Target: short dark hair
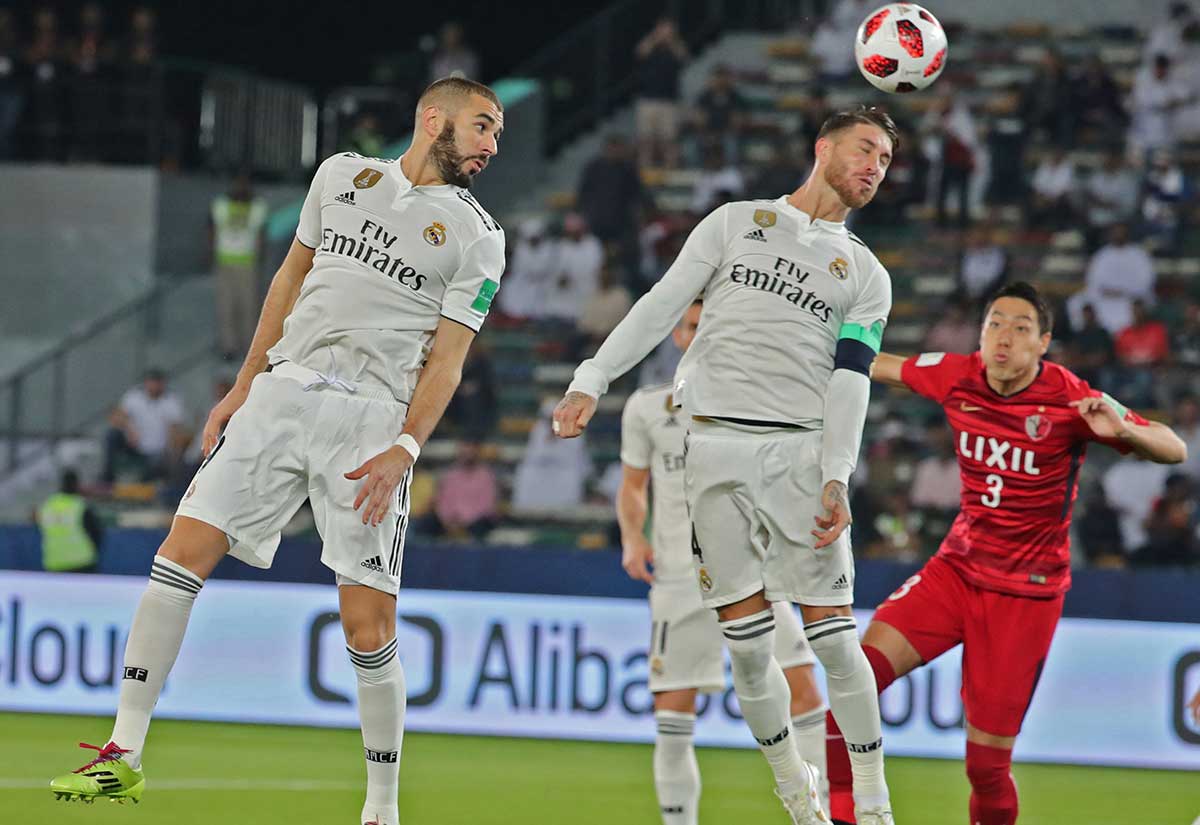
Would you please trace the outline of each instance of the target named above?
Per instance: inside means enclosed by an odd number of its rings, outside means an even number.
[[[78,493],[80,486],[79,476],[76,470],[69,468],[62,472],[60,480],[60,491],[64,493],[71,494]]]
[[[884,110],[874,107],[870,107],[860,104],[855,107],[837,112],[825,120],[817,136],[818,140],[829,135],[852,127],[859,124],[873,125],[879,128],[889,137],[894,152],[899,148],[899,136],[897,126],[891,117]]]
[[[499,110],[503,112],[503,107],[497,95],[491,88],[484,84],[464,77],[450,76],[434,81],[422,93],[417,104],[417,112],[418,118],[423,109],[430,105],[437,105],[438,101],[451,100],[464,100],[472,94],[478,94],[493,103]]]
[[[993,304],[999,299],[1008,297],[1021,299],[1031,304],[1036,311],[1040,335],[1052,332],[1053,322],[1053,314],[1035,286],[1025,281],[1016,281],[1005,285],[992,294],[985,305],[984,314],[985,319],[990,312]]]

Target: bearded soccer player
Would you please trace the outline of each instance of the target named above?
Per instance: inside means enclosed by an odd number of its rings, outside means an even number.
[[[1078,474],[1091,441],[1162,464],[1185,461],[1186,445],[1168,426],[1148,421],[1055,363],[1042,360],[1051,341],[1051,314],[1034,286],[1019,282],[1000,289],[987,304],[976,354],[925,353],[907,359],[881,352],[872,367],[872,379],[916,392],[942,405],[955,438],[962,485],[961,511],[935,556],[879,606],[862,642],[880,689],[959,644],[963,645],[962,694],[967,730],[966,769],[971,788],[970,825],[1010,825],[1017,820],[1018,797],[1010,772],[1012,751],[1047,656],[1070,581],[1069,530]],[[833,822],[854,823],[850,770],[837,722],[830,718],[828,758]]]
[[[232,391],[211,411],[203,435],[206,458],[178,508],[170,533],[158,551],[128,636],[117,716],[110,741],[93,761],[50,782],[58,799],[140,799],[147,781],[140,766],[152,711],[180,648],[193,604],[209,574],[227,553],[262,569],[270,566],[283,528],[307,497],[323,540],[322,562],[335,573],[348,656],[356,674],[367,780],[361,825],[397,825],[398,770],[405,709],[405,684],[396,644],[396,615],[411,468],[458,386],[467,349],[484,321],[504,266],[504,233],[467,190],[495,153],[504,115],[495,92],[479,83],[451,77],[431,84],[419,100],[412,146],[397,162],[340,153],[320,164],[303,206],[295,241],[270,286],[250,350]]]
[[[724,691],[723,637],[715,614],[704,607],[693,570],[690,530],[683,479],[686,428],[673,401],[672,383],[640,388],[628,398],[622,416],[621,441],[622,480],[616,504],[623,546],[622,566],[632,578],[650,583],[651,634],[649,688],[653,696],[657,732],[653,761],[654,782],[664,825],[697,825],[701,780],[693,744],[697,694]],[[791,694],[790,710],[798,755],[825,772],[825,706],[812,672],[815,658],[791,605],[777,602],[774,606],[776,633],[774,654],[787,679]],[[686,353],[699,327],[702,305],[699,301],[690,307],[672,333],[673,343]],[[652,497],[651,538],[646,538],[645,527]]]
[[[815,147],[813,172],[800,188],[775,200],[733,202],[717,208],[700,222],[663,278],[636,304],[591,359],[582,363],[553,417],[554,430],[562,438],[580,435],[610,382],[634,366],[662,341],[697,297],[704,295],[704,323],[681,362],[674,391],[688,426],[684,483],[692,527],[693,567],[705,607],[716,611],[731,661],[734,687],[745,721],[771,767],[782,802],[796,825],[828,823],[820,806],[817,770],[801,759],[792,741],[788,683],[774,655],[775,601],[800,604],[806,635],[826,674],[829,703],[853,747],[854,793],[862,822],[891,825],[893,819],[884,771],[880,715],[871,669],[859,645],[852,611],[854,568],[850,544],[847,484],[857,462],[870,388],[868,376],[891,306],[891,280],[884,266],[843,223],[850,210],[868,205],[886,174],[896,143],[895,123],[879,110],[860,107],[835,114],[822,125]]]

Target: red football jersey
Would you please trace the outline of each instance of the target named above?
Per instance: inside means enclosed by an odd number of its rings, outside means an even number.
[[[1070,587],[1069,530],[1079,471],[1084,461],[1087,441],[1099,441],[1127,453],[1128,447],[1115,439],[1099,439],[1070,402],[1101,394],[1064,367],[1043,360],[1037,378],[1029,387],[1009,397],[1000,396],[987,384],[981,354],[926,353],[904,361],[901,380],[914,391],[942,405],[955,438],[962,490],[959,514],[938,553],[978,586],[1017,595],[1046,596],[1066,591]],[[1125,419],[1138,424],[1148,423],[1130,410]]]

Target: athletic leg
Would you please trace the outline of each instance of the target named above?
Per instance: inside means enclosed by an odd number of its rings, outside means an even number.
[[[653,760],[653,769],[656,793],[664,825],[698,825],[698,807],[702,785],[694,748],[694,740],[696,688],[654,693],[656,736]]]

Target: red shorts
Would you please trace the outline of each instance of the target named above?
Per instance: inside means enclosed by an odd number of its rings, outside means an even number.
[[[1063,594],[1047,599],[1011,595],[984,589],[968,582],[950,563],[936,556],[878,607],[873,619],[897,629],[913,646],[926,663],[962,642],[963,646],[962,684],[961,693],[966,720],[981,731],[999,736],[1017,736],[1040,676],[1062,610]]]

